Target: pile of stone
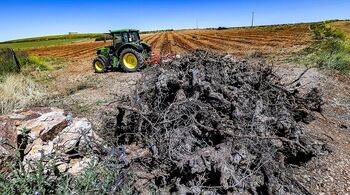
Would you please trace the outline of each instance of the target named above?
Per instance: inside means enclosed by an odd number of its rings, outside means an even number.
[[[50,166],[54,164],[57,170],[62,173],[66,173],[77,174],[95,160],[92,155],[97,148],[97,143],[102,141],[92,129],[91,123],[85,118],[73,118],[72,115],[59,108],[42,107],[38,108],[16,110],[9,115],[0,116],[0,167],[3,171],[9,168],[8,166],[9,162],[21,161],[25,168],[29,170],[34,170],[35,162],[41,161]]]

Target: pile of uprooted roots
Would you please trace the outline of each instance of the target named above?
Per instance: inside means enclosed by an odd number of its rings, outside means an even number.
[[[290,193],[295,194],[303,194],[308,193],[306,189],[286,171],[290,165],[300,165],[316,155],[320,147],[312,144],[311,139],[303,135],[303,130],[300,124],[309,122],[313,119],[311,111],[321,111],[322,102],[320,92],[316,89],[312,89],[308,92],[297,91],[300,86],[297,80],[287,83],[282,83],[281,78],[274,73],[271,66],[263,64],[252,64],[246,61],[236,60],[229,55],[222,55],[204,51],[197,51],[176,58],[157,66],[146,69],[134,93],[122,104],[116,105],[118,112],[114,113],[115,117],[109,120],[106,125],[106,129],[115,132],[116,138],[115,142],[119,145],[135,145],[148,150],[149,154],[132,160],[131,166],[137,178],[143,181],[143,190],[157,190],[165,192],[189,193],[223,193],[280,194]]]

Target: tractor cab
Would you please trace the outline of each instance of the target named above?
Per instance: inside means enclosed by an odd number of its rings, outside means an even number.
[[[115,30],[108,32],[112,40],[112,45],[105,47],[97,49],[97,58],[94,60],[93,65],[96,73],[105,72],[109,69],[113,69],[120,68],[127,72],[133,72],[139,70],[143,66],[146,59],[150,57],[151,51],[151,46],[140,39],[139,31],[132,29],[123,29],[119,30]]]
[[[130,30],[124,30],[110,31],[110,35],[112,36],[113,44],[113,46],[118,47],[119,44],[122,43],[131,43],[135,42],[135,43],[140,41],[139,31],[135,30],[128,29]]]

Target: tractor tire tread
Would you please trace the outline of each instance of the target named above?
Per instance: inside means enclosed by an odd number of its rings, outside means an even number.
[[[122,71],[129,72],[135,72],[139,71],[140,68],[144,66],[144,58],[142,54],[134,49],[130,48],[126,48],[120,53],[119,60],[120,67],[124,70]],[[123,63],[123,56],[127,53],[132,53],[136,56],[138,63],[137,67],[133,69],[130,69],[126,67]]]

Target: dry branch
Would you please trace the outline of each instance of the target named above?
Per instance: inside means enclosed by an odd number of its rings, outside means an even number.
[[[135,91],[124,105],[117,105],[118,110],[123,110],[116,114],[115,120],[107,122],[108,131],[115,131],[117,135],[121,135],[115,144],[120,145],[138,144],[149,149],[153,155],[133,163],[134,169],[154,175],[153,179],[148,180],[156,189],[171,192],[184,193],[188,192],[193,193],[210,192],[222,194],[232,193],[275,194],[303,194],[307,193],[303,187],[288,179],[287,165],[300,165],[310,159],[317,154],[318,149],[310,140],[303,136],[303,130],[300,123],[312,120],[311,111],[321,111],[322,100],[318,89],[313,89],[309,92],[302,94],[297,90],[298,86],[291,88],[281,83],[281,78],[273,72],[271,66],[264,64],[253,65],[245,61],[239,61],[228,55],[221,55],[204,51],[196,51],[179,58],[175,58],[162,64],[146,69]],[[296,82],[303,76],[304,72],[291,84]]]

